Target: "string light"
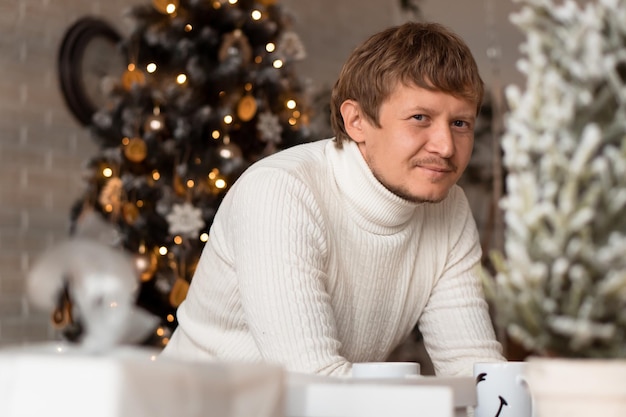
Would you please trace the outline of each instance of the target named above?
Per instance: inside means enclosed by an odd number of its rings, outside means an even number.
[[[227,184],[226,182],[223,178],[219,178],[215,181],[215,184],[216,188],[221,189],[222,189],[226,188]]]
[[[160,178],[160,173],[156,170],[155,169],[152,173],[152,176],[153,180],[158,181]]]
[[[171,323],[172,322],[174,321],[174,315],[170,314],[169,313],[166,317],[166,320]]]
[[[102,171],[103,176],[107,178],[110,178],[113,174],[113,170],[111,168],[107,167],[105,167]]]
[[[296,101],[292,99],[291,99],[286,102],[286,106],[287,108],[292,110],[296,108]]]
[[[172,3],[171,3],[166,6],[166,10],[168,14],[171,14],[175,13],[176,9],[176,5]]]
[[[176,245],[178,245],[182,244],[183,240],[181,236],[175,236],[173,240]]]
[[[187,180],[186,184],[188,188],[193,188],[195,184],[193,180],[192,179],[188,179],[190,180]]]
[[[283,65],[283,61],[278,59],[273,62],[273,67],[277,69],[281,68]]]
[[[191,32],[193,29],[192,25],[190,24],[186,24],[184,30],[187,32]]]
[[[231,124],[233,122],[233,118],[232,115],[228,115],[224,116],[224,119],[223,119],[226,124]]]
[[[146,71],[149,73],[154,73],[156,71],[157,67],[156,63],[149,63],[146,67]]]
[[[219,139],[221,135],[219,131],[218,130],[214,130],[211,135],[213,139]]]
[[[168,251],[167,247],[163,246],[161,246],[158,251],[159,251],[159,254],[163,256],[167,255]]]
[[[140,208],[144,206],[144,204],[143,200],[137,200],[136,205],[139,209]]]
[[[130,139],[128,137],[124,137],[122,140],[122,145],[126,146],[130,143]]]
[[[229,0],[229,3],[232,5],[234,5],[238,3],[238,0]]]
[[[262,13],[258,10],[254,10],[251,12],[251,16],[253,20],[257,21],[261,19],[262,15]]]
[[[200,241],[207,243],[205,242],[207,242],[209,237],[208,233],[202,233],[200,236]]]
[[[176,78],[176,82],[181,85],[185,83],[187,79],[187,76],[184,74],[179,74]]]

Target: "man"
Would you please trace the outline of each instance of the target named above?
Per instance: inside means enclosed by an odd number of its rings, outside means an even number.
[[[232,187],[220,207],[186,299],[178,311],[179,324],[163,354],[194,359],[265,361],[284,365],[289,371],[333,375],[350,375],[352,362],[384,361],[418,324],[438,375],[471,375],[473,362],[502,360],[500,344],[496,341],[479,280],[481,250],[476,227],[463,191],[455,184],[468,164],[473,146],[473,128],[483,95],[483,84],[470,51],[462,40],[438,24],[409,23],[377,33],[354,51],[343,68],[332,93],[331,115],[336,137],[290,148],[261,160],[246,171]]]

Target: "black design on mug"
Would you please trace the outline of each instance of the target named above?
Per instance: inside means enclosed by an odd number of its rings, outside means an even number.
[[[508,406],[508,404],[505,398],[504,399],[501,395],[497,395],[500,402],[498,409],[494,417],[499,417],[502,412],[504,406]],[[487,373],[481,373],[477,375],[476,380],[476,385],[481,382],[486,380],[487,378]]]

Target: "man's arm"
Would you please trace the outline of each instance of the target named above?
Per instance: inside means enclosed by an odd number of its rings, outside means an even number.
[[[241,300],[249,328],[264,359],[270,362],[283,364],[289,371],[338,375],[349,373],[350,365],[339,353],[340,343],[336,337],[336,327],[329,295],[326,290],[326,243],[323,219],[313,194],[300,180],[282,171],[268,168],[262,168],[241,179],[233,196],[229,221],[233,235],[233,249]]]

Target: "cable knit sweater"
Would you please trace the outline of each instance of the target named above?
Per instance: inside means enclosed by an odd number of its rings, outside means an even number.
[[[179,324],[163,354],[182,358],[272,362],[282,364],[290,371],[334,375],[350,375],[352,362],[382,361],[406,338],[417,323],[438,375],[471,375],[473,362],[502,360],[500,344],[496,340],[478,277],[481,253],[475,224],[463,191],[456,185],[443,202],[418,204],[403,200],[384,188],[374,177],[355,144],[351,141],[339,150],[331,139],[294,147],[262,159],[246,171],[233,186],[220,206],[187,296],[177,312]]]

